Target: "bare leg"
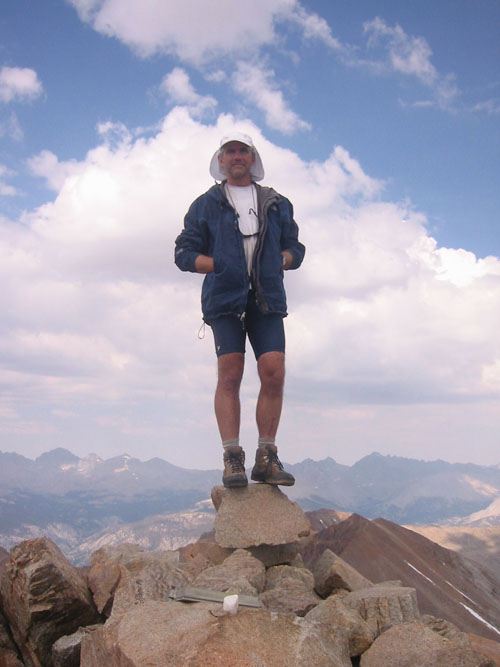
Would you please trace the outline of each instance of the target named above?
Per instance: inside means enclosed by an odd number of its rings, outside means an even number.
[[[251,477],[252,481],[263,482],[275,485],[292,486],[295,482],[293,475],[285,471],[277,455],[277,450],[274,440],[278,427],[282,408],[285,371],[284,352],[269,352],[259,357],[258,366],[259,375],[261,380],[261,389],[257,405],[257,422],[259,433],[259,445],[256,451],[255,465],[252,470]],[[262,443],[261,439],[268,441]]]
[[[240,406],[239,393],[244,367],[244,355],[240,353],[231,353],[222,355],[218,359],[218,379],[214,403],[216,417],[222,441],[234,439],[239,437],[240,421]]]
[[[273,351],[261,355],[258,360],[258,370],[261,386],[257,404],[256,417],[259,437],[264,438],[275,438],[279,424],[283,400],[283,393],[285,373],[285,356],[283,352]]]

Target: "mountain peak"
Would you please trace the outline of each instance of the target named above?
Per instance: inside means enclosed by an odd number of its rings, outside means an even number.
[[[59,447],[42,454],[36,458],[36,462],[40,464],[54,466],[59,466],[65,464],[78,462],[79,458],[67,449]]]

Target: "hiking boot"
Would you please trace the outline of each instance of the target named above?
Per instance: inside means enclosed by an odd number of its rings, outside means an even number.
[[[266,449],[259,447],[256,452],[255,464],[252,470],[251,477],[252,481],[262,482],[275,485],[292,486],[295,482],[293,475],[285,471],[277,455],[277,450],[276,446],[269,444]]]
[[[248,481],[245,472],[245,454],[242,448],[237,445],[233,445],[224,449],[223,462],[224,460],[224,468],[222,481],[224,486],[228,488],[234,488],[248,486]]]

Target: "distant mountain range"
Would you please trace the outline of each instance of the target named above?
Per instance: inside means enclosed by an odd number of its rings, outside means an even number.
[[[289,467],[298,480],[291,494],[306,509],[329,507],[344,511],[355,512],[367,518],[385,518],[398,523],[408,523],[423,524],[465,520],[470,514],[485,510],[500,496],[500,466],[482,466],[471,464],[452,464],[439,460],[430,462],[393,456],[384,456],[374,453],[363,458],[352,466],[339,465],[331,458],[316,462],[309,459]],[[486,511],[484,517],[496,514],[495,523],[500,523],[500,513]]]
[[[203,502],[210,497],[211,487],[221,484],[221,470],[204,471],[183,469],[158,458],[144,462],[126,455],[104,460],[94,455],[79,458],[66,449],[59,448],[43,454],[34,461],[17,454],[0,452],[0,546],[7,548],[24,539],[42,534],[51,536],[66,553],[80,554],[79,559],[112,535],[121,541],[133,536],[129,524],[140,525],[139,533],[149,533],[150,548],[174,548],[197,536],[211,525],[213,514],[210,505]],[[369,519],[381,517],[400,524],[429,524],[500,525],[500,466],[480,466],[472,464],[452,464],[441,461],[428,462],[374,453],[349,466],[339,464],[330,458],[319,461],[308,459],[287,467],[296,477],[296,485],[285,490],[288,496],[299,503],[304,510],[328,508],[350,513],[354,512]],[[163,528],[150,528],[154,521],[159,522]]]

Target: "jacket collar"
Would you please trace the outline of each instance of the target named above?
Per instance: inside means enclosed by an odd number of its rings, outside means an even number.
[[[252,185],[254,185],[256,189],[259,205],[263,209],[271,200],[275,200],[280,196],[272,187],[262,186],[257,183],[252,181]],[[228,202],[224,189],[225,181],[220,182],[222,183],[216,183],[208,190],[207,194],[214,197],[219,203]]]

